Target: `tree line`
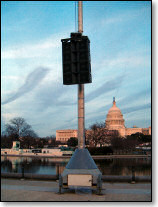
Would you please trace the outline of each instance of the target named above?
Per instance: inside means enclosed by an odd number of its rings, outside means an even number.
[[[57,146],[58,143],[56,143],[54,135],[45,137],[42,138],[38,137],[37,133],[32,129],[31,125],[30,125],[26,122],[24,118],[18,117],[11,119],[8,124],[5,125],[5,129],[2,134],[1,137],[1,148],[11,148],[12,146],[13,141],[20,141],[20,147],[28,149],[32,147],[33,148],[43,148],[45,145],[50,144]]]
[[[135,150],[136,146],[138,146],[145,143],[149,143],[150,146],[151,144],[151,135],[145,135],[141,133],[137,133],[124,137],[120,137],[120,136],[117,130],[107,130],[104,123],[96,123],[92,125],[91,125],[89,129],[88,131],[87,129],[86,138],[87,142],[92,151],[94,148],[98,148],[98,153],[102,151],[106,151],[109,153],[115,152],[118,153],[127,153],[131,152]],[[96,149],[94,150],[95,152],[96,150]]]
[[[95,148],[102,148],[103,151],[105,151],[105,146],[110,146],[111,151],[122,151],[126,152],[131,151],[138,145],[142,143],[151,142],[151,137],[150,135],[146,135],[139,133],[133,134],[124,138],[120,137],[117,130],[110,130],[110,131],[105,129],[105,124],[103,123],[96,123],[92,125],[85,132],[85,138],[86,146],[88,146],[93,151],[92,149]],[[23,148],[27,149],[32,148],[42,148],[45,146],[58,147],[61,143],[60,141],[56,141],[56,139],[54,135],[45,137],[39,137],[29,124],[24,119],[20,117],[17,117],[10,120],[9,124],[6,124],[5,129],[1,136],[1,148],[11,148],[12,146],[13,141],[20,141],[20,147]],[[65,144],[66,144],[71,147],[77,147],[78,143],[78,142],[77,138],[75,138],[71,137]],[[103,149],[102,147],[104,147],[104,150]]]

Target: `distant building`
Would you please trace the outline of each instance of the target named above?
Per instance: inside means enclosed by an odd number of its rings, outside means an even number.
[[[108,130],[116,130],[118,131],[120,136],[125,137],[132,134],[138,133],[142,133],[146,135],[151,135],[151,127],[147,128],[139,128],[135,126],[132,127],[134,128],[126,128],[125,126],[125,122],[123,118],[123,116],[120,109],[116,106],[116,102],[114,97],[113,102],[113,106],[109,109],[105,122],[105,128]]]
[[[65,143],[72,137],[78,138],[77,137],[77,130],[73,129],[75,130],[71,129],[67,129],[65,130],[56,130],[56,141],[60,141],[61,143]]]
[[[116,105],[116,102],[114,97],[112,106],[109,110],[105,121],[105,128],[107,132],[108,133],[112,135],[116,131],[118,131],[118,133],[121,137],[125,137],[132,134],[138,133],[142,133],[145,135],[151,135],[151,127],[145,128],[139,128],[135,126],[132,127],[134,128],[126,128],[125,125],[125,121],[123,117],[123,115],[121,111]],[[72,137],[76,137],[77,139],[77,130],[67,129],[65,130],[56,130],[56,141],[61,141],[59,142],[65,143]],[[85,132],[88,133],[89,129]]]
[[[41,151],[41,153],[46,154],[51,154],[53,157],[53,155],[56,156],[62,156],[62,153],[60,149],[56,149],[52,148],[53,149],[49,148],[42,148]]]

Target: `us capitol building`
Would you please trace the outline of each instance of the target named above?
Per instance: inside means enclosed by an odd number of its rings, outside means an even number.
[[[121,137],[125,137],[132,134],[139,133],[137,132],[142,133],[146,135],[151,135],[151,127],[145,128],[139,128],[135,126],[132,127],[134,128],[126,128],[125,125],[125,120],[123,119],[123,115],[121,111],[116,105],[116,102],[114,97],[113,99],[113,106],[109,109],[105,122],[105,129],[110,131],[111,130],[117,130],[119,134]],[[56,140],[62,142],[66,142],[69,138],[74,137],[78,138],[77,137],[77,130],[67,129],[65,130],[56,130]]]

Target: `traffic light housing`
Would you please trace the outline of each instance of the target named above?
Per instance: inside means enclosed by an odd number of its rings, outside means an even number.
[[[87,36],[82,36],[82,34],[80,33],[71,33],[71,38],[64,39],[60,40],[62,41],[62,53],[63,73],[63,83],[64,85],[81,84],[90,83],[92,82],[91,73],[90,51],[90,42]]]

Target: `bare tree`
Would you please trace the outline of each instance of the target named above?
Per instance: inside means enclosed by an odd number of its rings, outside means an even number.
[[[100,145],[100,147],[106,144],[110,144],[111,137],[108,130],[105,129],[105,124],[103,123],[96,123],[92,125],[91,125],[89,130],[86,131],[86,141],[88,141],[90,145],[95,146]]]
[[[6,131],[5,129],[6,135],[10,136],[11,135],[16,135],[19,137],[17,138],[22,137],[29,136],[33,137],[37,137],[37,135],[33,130],[31,126],[32,125],[27,124],[27,123],[24,118],[19,117],[15,117],[17,118],[12,118],[14,119],[10,120],[10,124],[6,124]]]

